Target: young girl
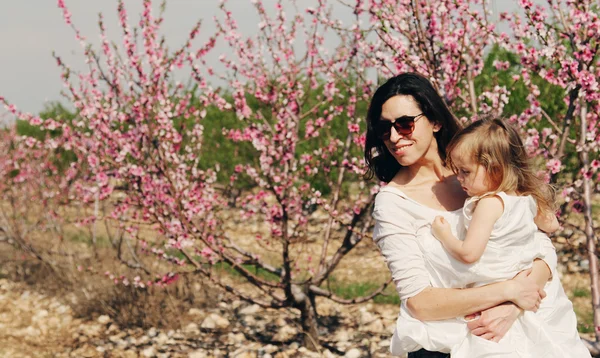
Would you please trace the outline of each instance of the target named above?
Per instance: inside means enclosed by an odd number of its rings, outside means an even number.
[[[447,148],[447,162],[456,174],[463,189],[470,197],[464,204],[462,221],[456,236],[451,226],[442,216],[437,216],[431,226],[432,233],[448,252],[426,255],[427,263],[433,266],[446,267],[449,263],[456,268],[452,274],[443,278],[450,287],[476,287],[509,279],[532,266],[533,260],[540,256],[541,249],[532,238],[538,228],[548,233],[556,231],[559,225],[553,212],[554,200],[552,189],[535,174],[517,131],[499,119],[476,121],[456,135]],[[450,350],[452,358],[491,357],[590,357],[577,332],[574,311],[560,284],[548,284],[545,288],[547,294],[537,312],[527,311],[520,316],[503,339],[490,341],[470,334],[462,327],[450,333],[451,326],[445,326],[445,333],[435,323],[429,324],[428,333],[430,339]]]

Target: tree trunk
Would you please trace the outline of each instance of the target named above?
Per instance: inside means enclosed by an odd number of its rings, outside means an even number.
[[[591,194],[591,180],[584,175],[583,178],[583,192],[584,208],[586,247],[588,251],[590,279],[594,323],[594,327],[596,342],[600,342],[600,332],[598,328],[600,327],[600,300],[599,271],[598,258],[596,255],[596,241],[593,228],[592,203]],[[581,106],[580,141],[581,150],[579,154],[582,167],[586,173],[589,169],[589,160],[588,149],[586,145],[587,127],[587,107],[583,102]]]
[[[300,304],[298,308],[301,312],[301,322],[303,333],[303,346],[312,351],[320,351],[317,314],[316,309],[315,296],[307,294],[304,299]]]

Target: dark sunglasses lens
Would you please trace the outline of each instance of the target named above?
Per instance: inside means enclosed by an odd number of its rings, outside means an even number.
[[[377,127],[377,134],[380,138],[384,139],[388,139],[391,135],[391,131],[392,123],[388,121],[380,121]]]
[[[391,131],[392,125],[397,133],[401,135],[409,135],[413,132],[415,124],[415,117],[406,116],[397,119],[393,124],[389,121],[379,121],[377,128],[377,133],[379,137],[385,140],[389,139],[391,135]]]
[[[405,135],[411,134],[413,132],[414,126],[414,119],[408,119],[406,120],[399,121],[401,120],[399,120],[394,123],[394,127],[396,131],[400,134]]]

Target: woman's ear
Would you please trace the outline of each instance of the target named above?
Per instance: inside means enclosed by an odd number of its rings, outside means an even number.
[[[442,126],[440,123],[435,123],[437,124],[434,124],[433,128],[433,132],[437,132],[441,130]]]

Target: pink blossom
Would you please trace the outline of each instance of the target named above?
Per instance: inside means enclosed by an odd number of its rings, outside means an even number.
[[[561,161],[557,159],[552,159],[547,162],[546,167],[552,174],[556,174],[556,173],[560,172],[561,168]]]

